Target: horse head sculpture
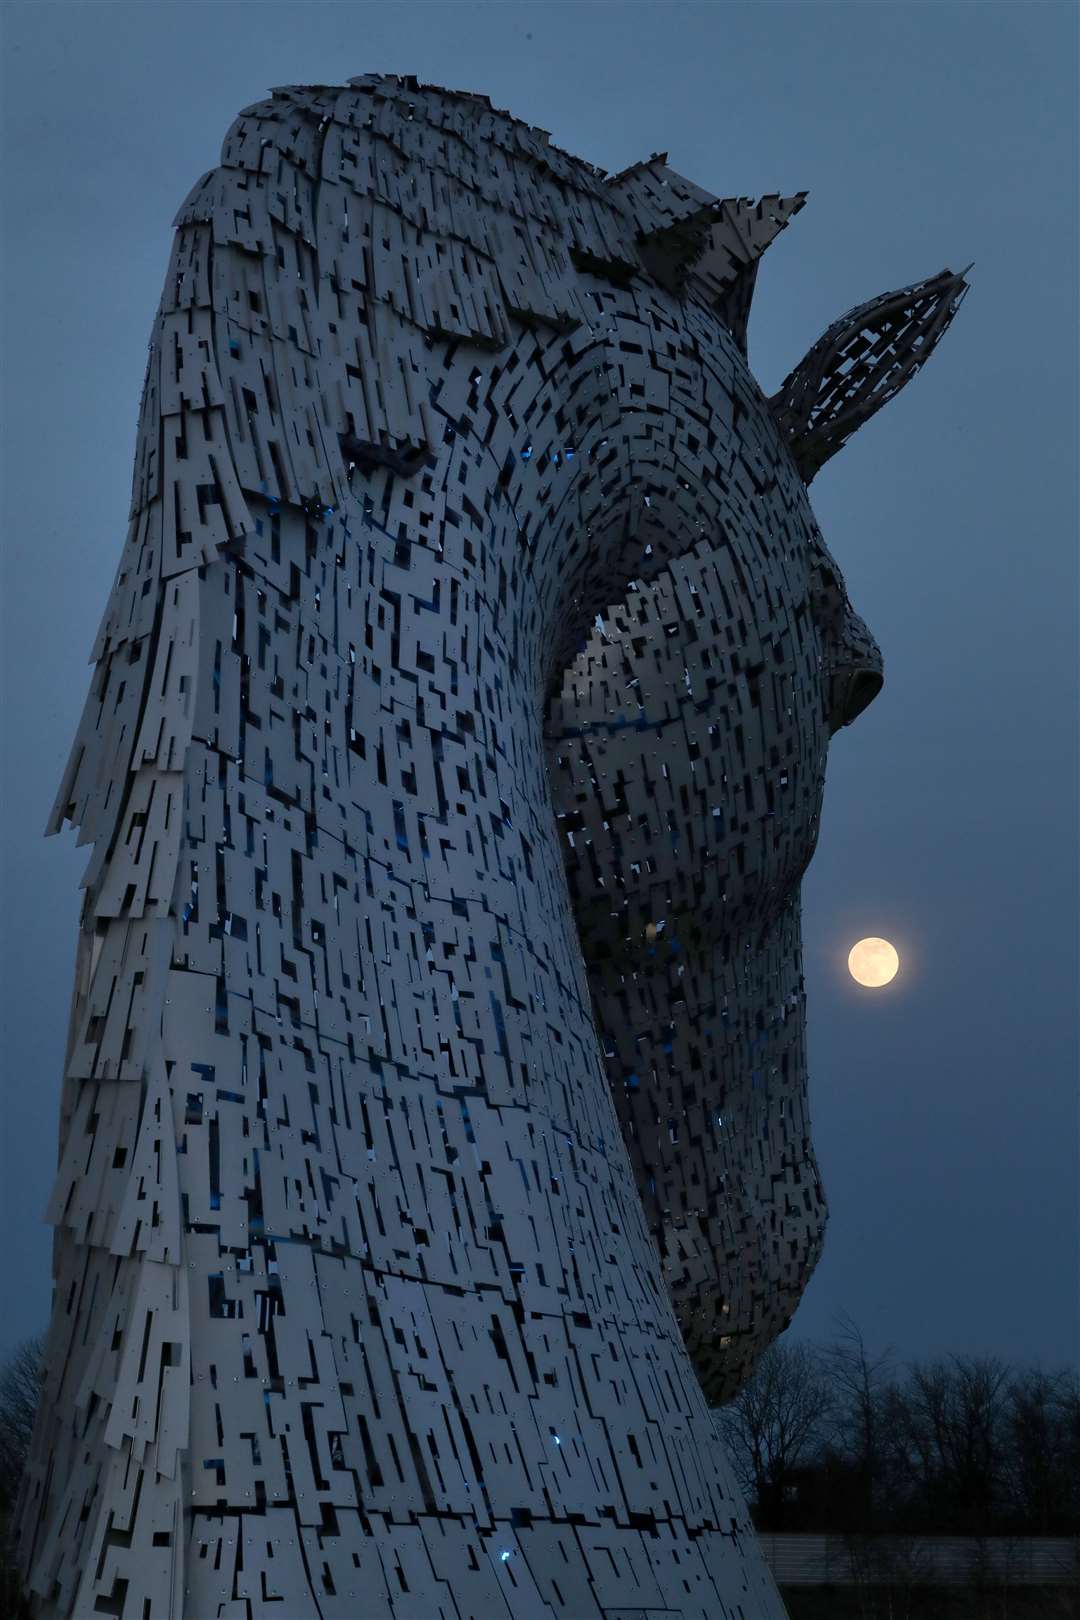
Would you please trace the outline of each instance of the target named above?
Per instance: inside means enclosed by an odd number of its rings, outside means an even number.
[[[476,96],[373,74],[341,87],[289,87],[243,112],[181,211],[143,390],[129,531],[97,644],[92,689],[55,811],[90,845],[54,1195],[55,1287],[45,1394],[21,1511],[21,1548],[38,1614],[569,1617],[652,1612],[765,1619],[783,1614],[720,1448],[708,1400],[730,1389],[792,1309],[820,1244],[822,1206],[806,1123],[796,888],[814,843],[827,738],[873,695],[880,662],[812,518],[805,485],[820,464],[924,360],[964,289],[948,274],[846,316],[769,401],[748,373],[744,332],[758,259],[803,199],[717,200],[672,172],[661,155],[611,178]]]

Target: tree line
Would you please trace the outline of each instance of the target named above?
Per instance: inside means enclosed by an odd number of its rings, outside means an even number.
[[[897,1364],[889,1352],[872,1356],[856,1323],[843,1316],[831,1343],[773,1343],[744,1389],[719,1412],[720,1427],[759,1531],[857,1535],[1074,1536],[1080,1533],[1080,1378],[1075,1370],[1009,1364],[993,1356],[955,1354]]]

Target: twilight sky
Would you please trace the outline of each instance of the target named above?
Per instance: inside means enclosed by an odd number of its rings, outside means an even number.
[[[924,372],[823,469],[811,493],[822,530],[886,656],[886,688],[864,717],[833,742],[820,847],[805,884],[812,1120],[832,1213],[825,1253],[790,1334],[824,1338],[840,1309],[901,1358],[954,1349],[1057,1364],[1078,1358],[1077,747],[1077,7],[1051,0],[892,3],[437,3],[51,3],[34,0],[3,12],[3,608],[3,1109],[0,1113],[1,1353],[48,1320],[49,1234],[41,1219],[50,1187],[84,848],[41,837],[86,692],[89,652],[125,534],[139,393],[177,205],[217,155],[233,116],[275,86],[391,71],[486,94],[575,154],[613,171],[663,149],[678,172],[722,196],[809,189],[808,205],[763,259],[750,330],[750,365],[768,393],[835,317],[871,296],[974,259],[973,290]],[[859,990],[845,973],[848,946],[867,933],[889,937],[901,951],[901,976],[884,991]]]

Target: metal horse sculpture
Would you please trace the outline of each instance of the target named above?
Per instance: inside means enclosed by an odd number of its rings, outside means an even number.
[[[21,1512],[21,1549],[38,1615],[495,1619],[783,1615],[719,1445],[710,1404],[728,1395],[791,1315],[820,1249],[824,1208],[807,1125],[797,885],[814,846],[828,739],[880,685],[880,659],[816,527],[805,485],[841,442],[920,366],[957,306],[965,283],[948,272],[844,316],[769,401],[748,372],[744,334],[758,259],[804,199],[717,200],[654,158],[609,177],[477,96],[371,75],[341,87],[283,88],[236,119],[221,158],[182,206],[144,384],[129,532],[99,638],[93,686],[55,813],[90,844],[52,1218],[57,1230],[47,1387]]]

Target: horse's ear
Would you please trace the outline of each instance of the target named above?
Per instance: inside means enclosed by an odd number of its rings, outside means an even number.
[[[969,287],[964,278],[970,266],[957,275],[946,269],[931,278],[861,304],[834,322],[794,369],[768,403],[806,485],[863,423],[896,395],[919,370],[950,323]]]
[[[748,198],[718,199],[667,167],[667,153],[659,153],[607,180],[609,194],[618,198],[638,226],[635,243],[636,255],[647,272],[677,297],[692,290],[713,308],[745,353],[747,320],[759,261],[768,246],[806,202],[806,191],[785,198],[773,193],[755,201]]]
[[[806,201],[807,194],[804,190],[788,198],[771,193],[754,202],[748,199],[726,200],[711,230],[709,248],[695,267],[695,277],[718,316],[728,328],[745,356],[747,340],[747,324],[758,268],[762,255]]]

